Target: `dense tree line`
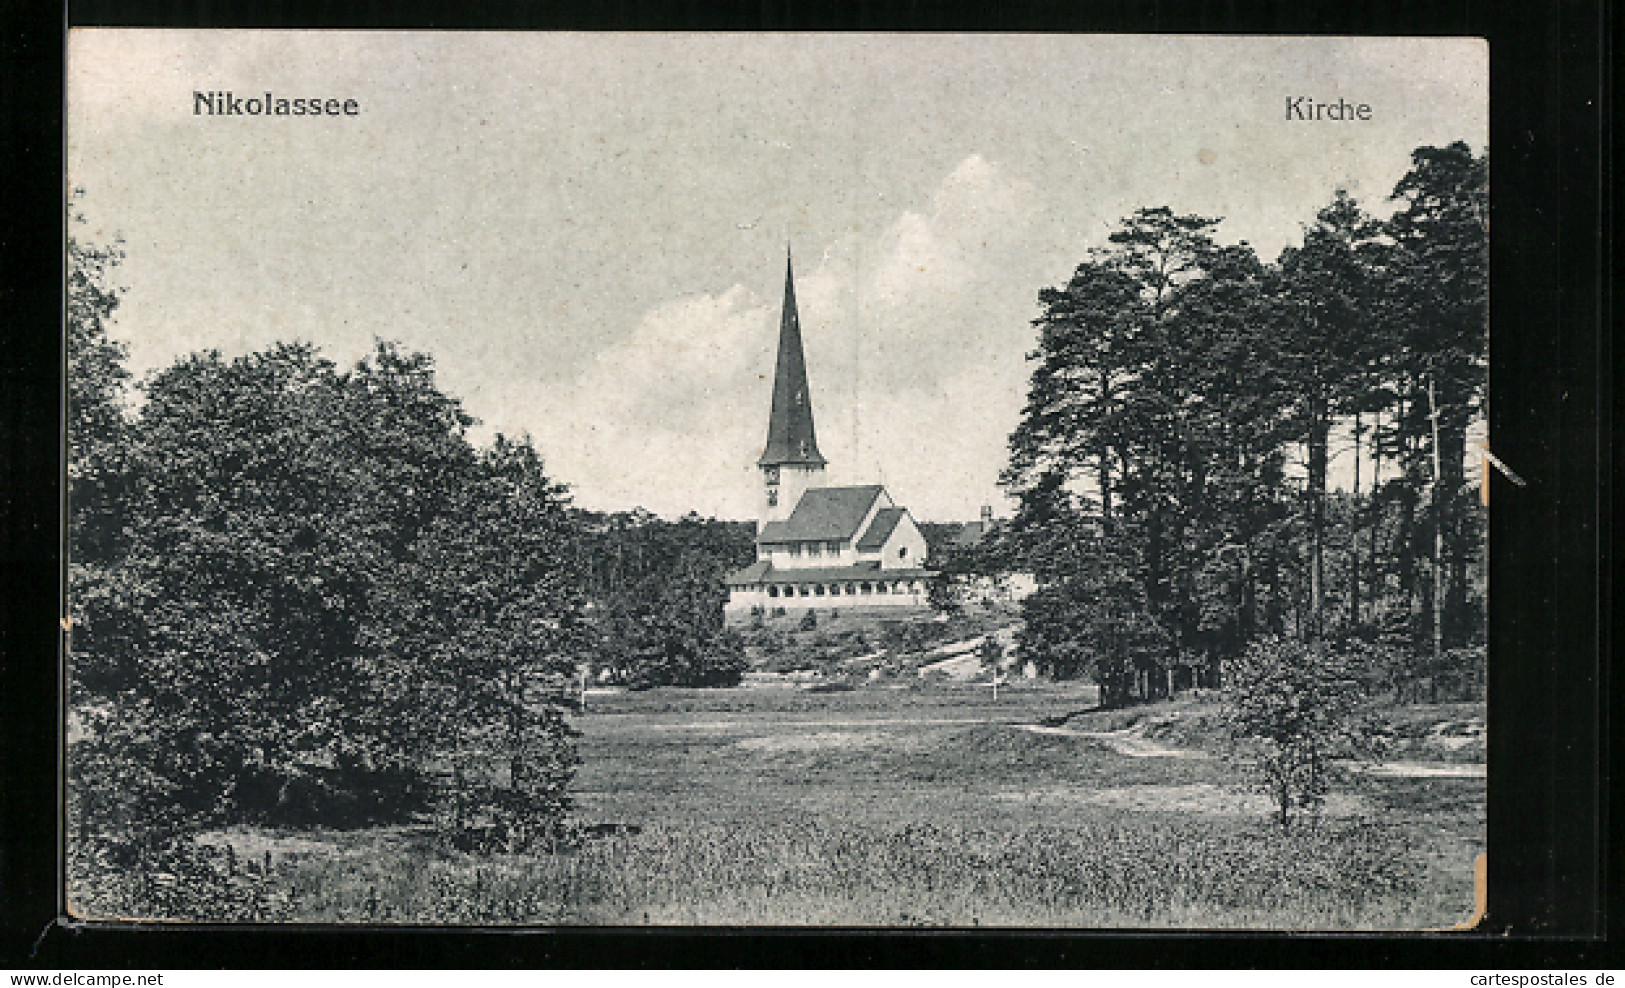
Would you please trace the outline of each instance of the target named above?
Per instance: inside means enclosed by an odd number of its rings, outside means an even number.
[[[1265,637],[1375,641],[1432,681],[1483,639],[1482,520],[1475,486],[1465,472],[1468,428],[1483,417],[1486,376],[1487,161],[1459,143],[1418,149],[1392,195],[1394,214],[1379,222],[1341,189],[1304,229],[1303,241],[1267,264],[1246,244],[1220,244],[1217,219],[1146,207],[1128,217],[1061,287],[1044,289],[1029,394],[1003,480],[1020,505],[994,551],[1040,576],[1045,588],[1028,600],[1023,644],[1029,657],[1054,675],[1096,677],[1107,704],[1160,695],[1179,683],[1218,685],[1223,664]],[[1328,490],[1333,458],[1352,453],[1355,473],[1348,490]],[[1360,476],[1361,463],[1374,458],[1376,476]]]
[[[738,684],[747,666],[741,641],[724,626],[723,608],[729,596],[722,580],[728,571],[749,564],[755,557],[754,524],[703,519],[692,513],[671,523],[642,511],[604,514],[582,512],[579,516],[585,585],[594,603],[594,622],[600,637],[590,665],[601,678],[638,689],[661,685],[728,686]]]
[[[722,631],[723,570],[752,553],[749,527],[693,518],[668,523],[644,514],[603,516],[573,508],[528,439],[471,443],[471,417],[436,385],[430,358],[383,342],[351,368],[340,368],[307,344],[281,344],[231,360],[212,350],[186,356],[131,389],[125,351],[107,333],[120,299],[113,279],[120,247],[90,244],[73,232],[69,293],[70,817],[80,867],[109,866],[198,826],[235,822],[356,824],[430,812],[458,846],[517,848],[560,838],[577,757],[567,716],[586,666],[636,685],[733,683],[744,668],[737,644]]]

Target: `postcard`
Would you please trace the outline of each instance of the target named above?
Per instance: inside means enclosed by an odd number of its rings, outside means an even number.
[[[737,34],[73,29],[67,51],[69,480],[65,903],[77,920],[535,926],[1414,930],[1470,926],[1484,899],[1485,742],[1488,54],[1480,39],[992,34]]]

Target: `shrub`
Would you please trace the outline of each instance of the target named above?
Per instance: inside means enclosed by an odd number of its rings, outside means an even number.
[[[1329,786],[1333,758],[1375,751],[1383,731],[1356,716],[1362,693],[1346,655],[1324,645],[1270,637],[1254,643],[1228,669],[1224,711],[1234,737],[1260,777],[1260,787],[1275,800],[1280,826],[1288,827],[1293,809],[1312,810],[1320,805]]]

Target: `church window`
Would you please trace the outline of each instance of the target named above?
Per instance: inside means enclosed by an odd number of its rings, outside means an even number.
[[[771,598],[778,598],[778,588],[771,585],[767,587],[767,595]]]
[[[807,545],[807,552],[809,556],[816,557],[822,555],[822,547],[821,543],[815,542],[809,542]]]
[[[769,507],[776,507],[778,504],[778,490],[775,488],[770,488],[767,492],[767,503]]]
[[[866,594],[872,593],[873,588],[871,584],[867,582],[860,584],[861,593]]]
[[[766,483],[770,486],[778,485],[780,482],[780,469],[778,465],[769,465],[765,470]]]
[[[884,594],[889,592],[889,585],[883,582],[876,584],[876,592]]]
[[[825,547],[827,552],[833,555],[838,555],[842,548],[842,543],[839,541],[828,541]]]
[[[802,548],[800,543],[793,542],[788,544],[788,551],[790,556],[795,557],[800,556]]]
[[[811,594],[811,590],[808,586],[804,585],[799,588],[799,595],[803,597],[810,596]]]
[[[908,549],[907,545],[899,548],[898,553],[898,558],[903,559],[907,557]]]
[[[814,586],[814,595],[821,596],[825,595],[825,588],[823,584],[818,584]]]

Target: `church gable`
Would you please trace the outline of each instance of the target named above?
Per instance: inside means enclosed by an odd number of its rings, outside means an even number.
[[[907,512],[905,508],[889,507],[877,512],[874,519],[855,546],[860,552],[871,552],[881,550]]]
[[[866,557],[872,551],[877,554],[882,567],[886,569],[908,569],[922,566],[927,562],[928,544],[906,508],[899,508],[895,519],[885,537],[876,544],[874,550],[870,550],[867,544],[871,541],[866,537],[858,546]]]

